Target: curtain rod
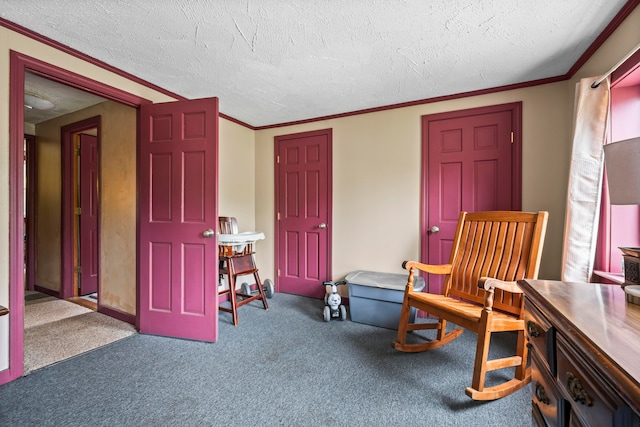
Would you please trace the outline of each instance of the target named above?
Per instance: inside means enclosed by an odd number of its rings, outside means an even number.
[[[600,78],[591,85],[592,88],[597,88],[602,82],[614,72],[616,71],[616,69],[639,50],[640,50],[640,44],[639,44],[634,48],[623,58],[616,64],[606,73]]]

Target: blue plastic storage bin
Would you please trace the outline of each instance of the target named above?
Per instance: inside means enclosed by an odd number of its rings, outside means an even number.
[[[350,315],[352,321],[390,329],[398,328],[404,293],[408,278],[408,274],[402,274],[384,273],[359,270],[348,274],[345,278],[348,284]],[[414,289],[421,292],[425,286],[424,278],[418,276],[414,276]],[[415,308],[411,308],[410,321],[413,322],[415,318]]]

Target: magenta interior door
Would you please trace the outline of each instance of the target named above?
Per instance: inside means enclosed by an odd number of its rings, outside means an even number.
[[[218,254],[215,233],[204,233],[217,228],[217,161],[218,139],[218,99],[212,98],[157,104],[142,105],[140,113],[139,202],[139,270],[140,274],[139,311],[140,332],[144,333],[208,341],[217,340],[217,312]]]
[[[428,214],[423,218],[422,261],[431,264],[445,264],[449,262],[452,243],[460,211],[520,210],[520,104],[503,105],[427,116],[423,118],[423,188],[427,193],[422,199],[428,203],[422,210]],[[442,284],[442,276],[428,276],[429,292],[440,293]]]
[[[325,292],[322,282],[331,279],[330,269],[331,227],[331,151],[332,133],[330,129],[275,137],[276,163],[276,227],[277,281],[278,291],[319,298],[324,296]]]
[[[81,212],[80,217],[79,249],[80,259],[79,295],[88,295],[98,291],[99,266],[99,247],[98,224],[99,201],[98,196],[98,152],[97,137],[92,135],[80,134],[80,180],[79,178]]]

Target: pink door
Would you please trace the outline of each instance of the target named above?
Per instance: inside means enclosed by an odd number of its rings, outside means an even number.
[[[79,283],[80,295],[88,295],[98,291],[99,260],[98,225],[98,196],[97,192],[98,176],[98,160],[97,137],[80,133],[80,205],[81,209],[80,220],[80,234],[79,239],[80,245],[80,279]]]
[[[520,156],[519,143],[520,103],[432,115],[423,117],[423,154],[426,158],[423,163],[423,188],[428,192],[422,199],[428,201],[428,206],[422,210],[428,214],[423,220],[422,259],[429,264],[444,264],[449,262],[453,237],[460,211],[520,210]],[[441,292],[442,278],[434,275],[428,278],[429,292],[436,293]]]
[[[206,232],[217,228],[217,161],[218,139],[218,98],[206,99],[143,105],[140,112],[139,203],[139,313],[140,331],[144,333],[208,341],[217,340],[217,292],[218,274],[216,233]]]
[[[276,161],[276,225],[277,283],[278,291],[320,298],[325,294],[325,288],[321,285],[324,280],[331,280],[330,267],[331,215],[331,149],[332,133],[330,129],[275,137]]]

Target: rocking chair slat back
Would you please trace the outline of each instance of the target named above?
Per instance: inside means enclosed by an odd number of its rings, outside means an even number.
[[[477,286],[480,277],[491,277],[506,281],[516,281],[526,277],[537,276],[539,261],[532,260],[530,256],[532,249],[538,252],[539,241],[534,238],[537,214],[530,214],[530,219],[524,219],[520,211],[515,218],[510,212],[488,212],[483,213],[467,213],[464,221],[459,224],[462,228],[457,250],[452,252],[452,273],[446,278],[444,294],[480,304],[484,303],[485,291]],[[494,297],[494,308],[499,310],[518,315],[522,311],[521,296],[497,290]]]

